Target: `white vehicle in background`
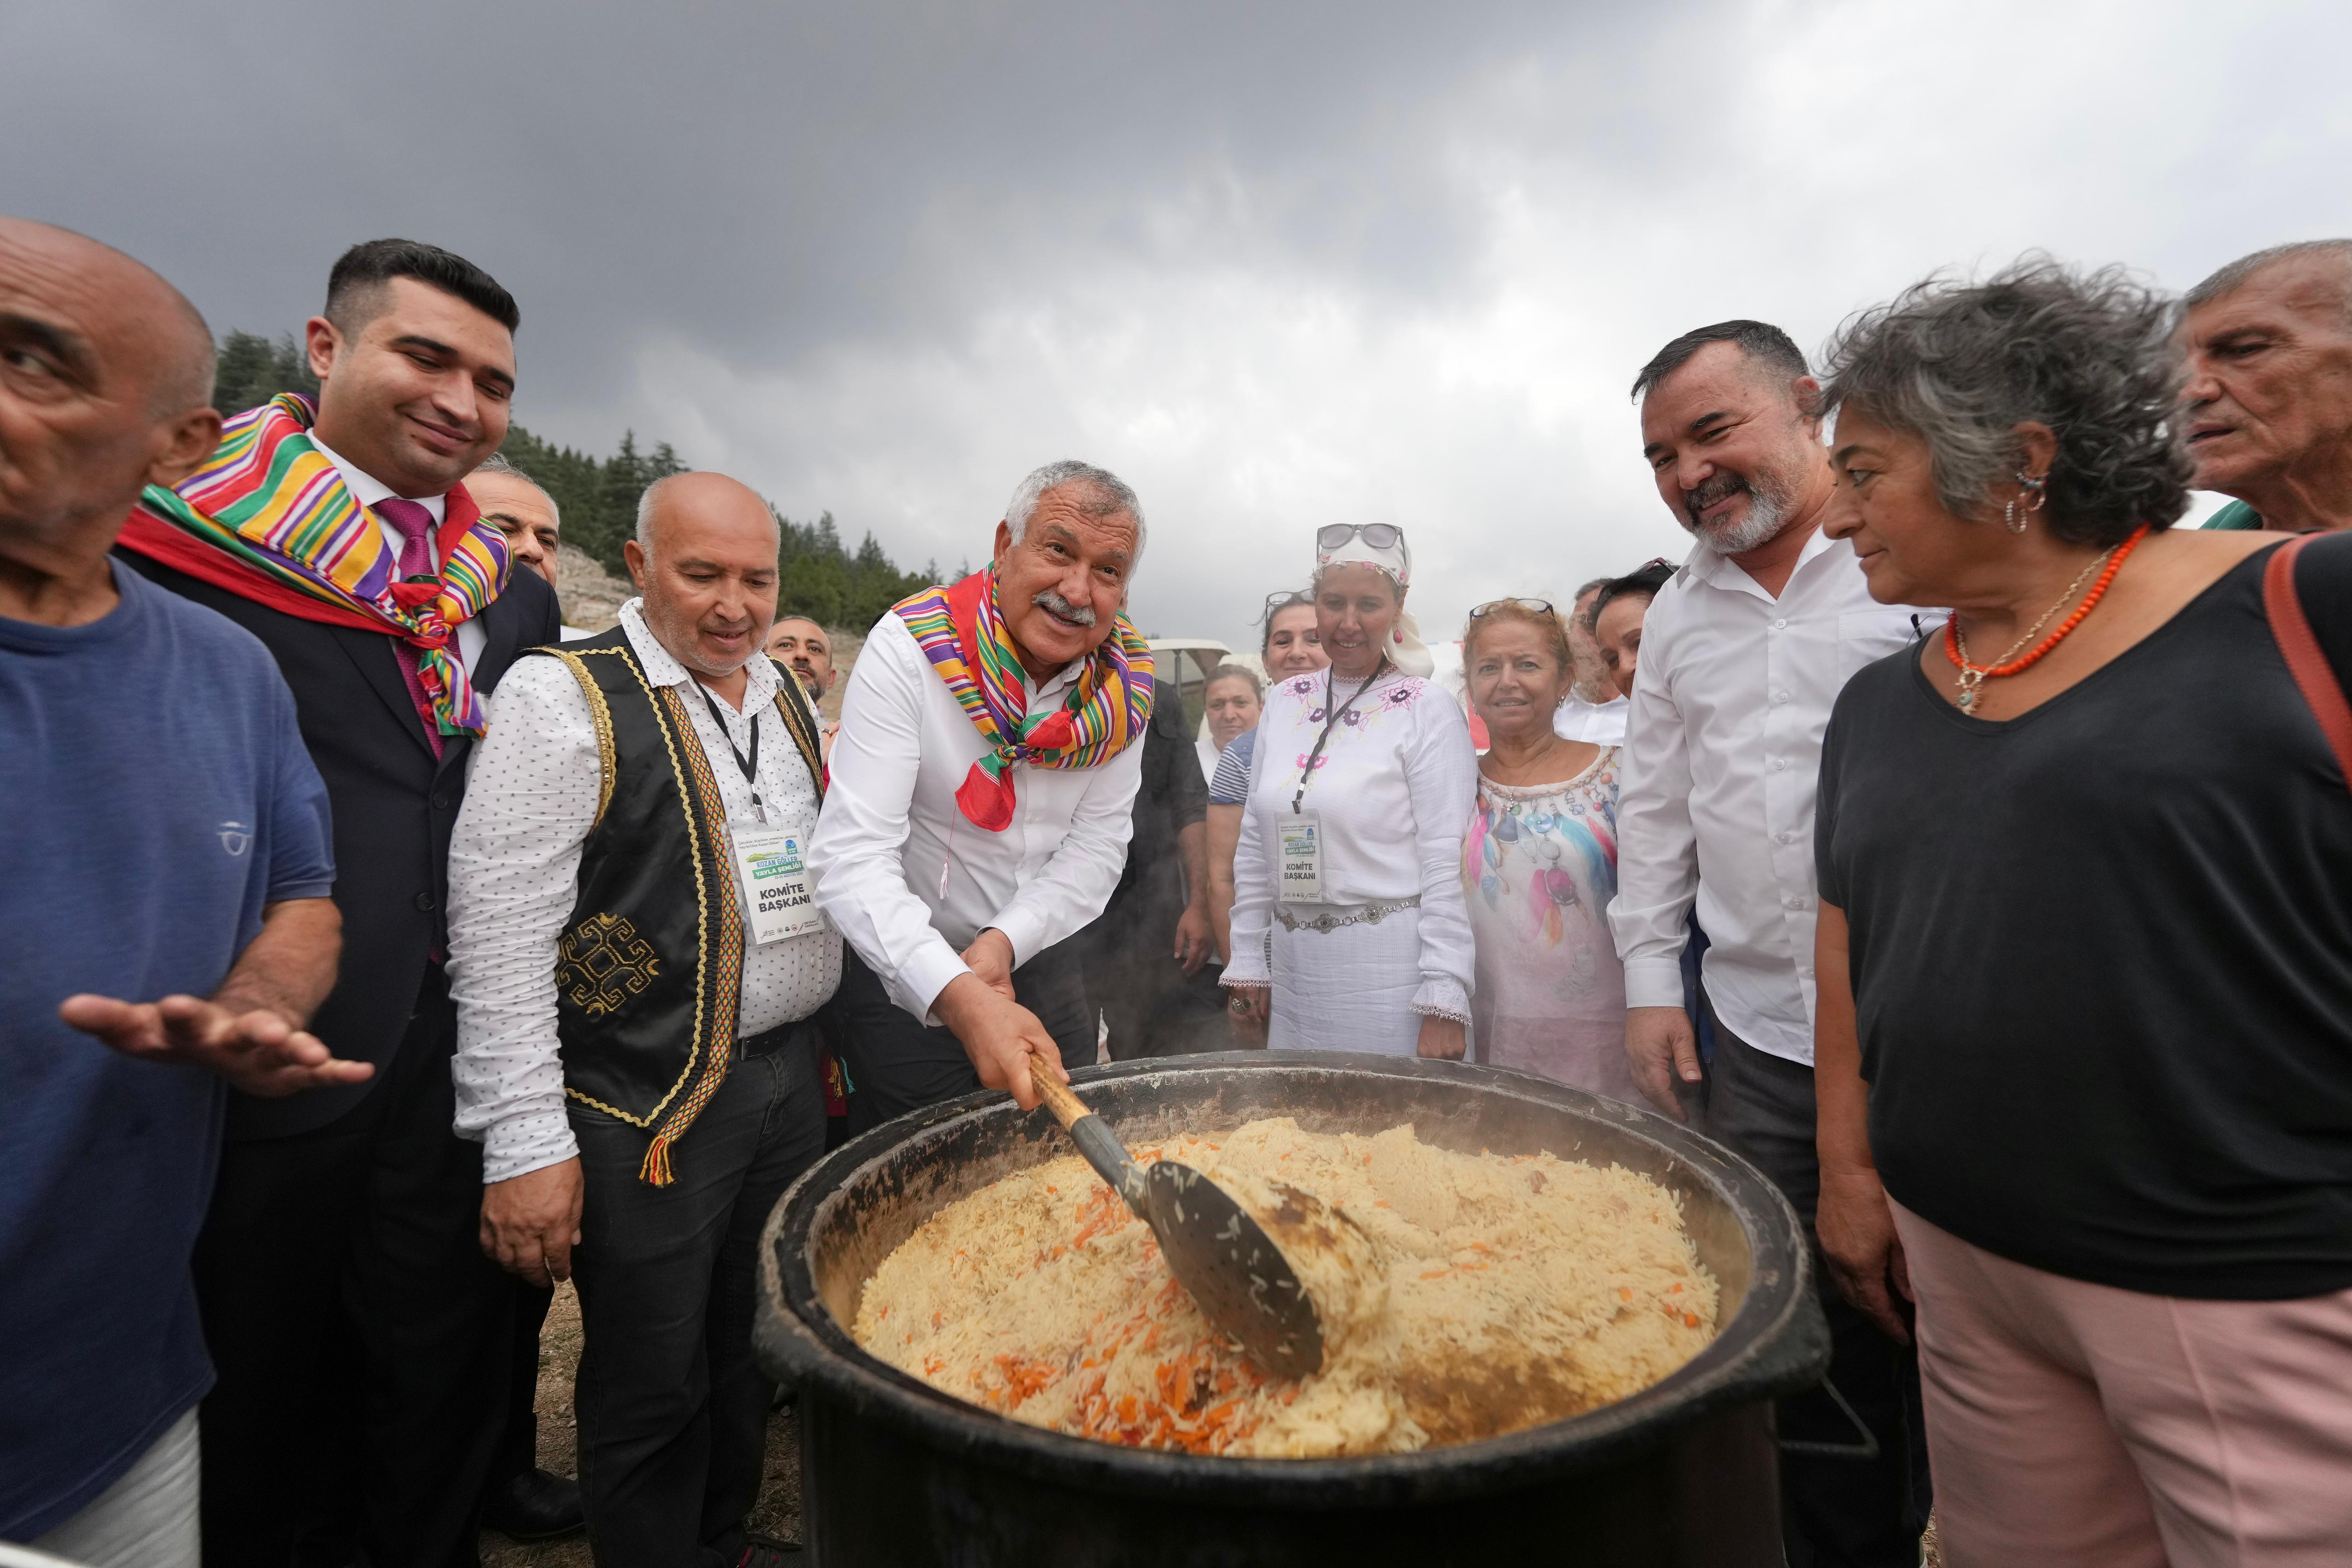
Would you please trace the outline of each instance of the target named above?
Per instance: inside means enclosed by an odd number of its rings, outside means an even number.
[[[1155,657],[1156,679],[1176,685],[1183,697],[1188,729],[1198,730],[1205,719],[1205,687],[1212,673],[1220,664],[1243,664],[1257,671],[1262,680],[1264,673],[1255,656],[1236,655],[1223,643],[1209,639],[1186,637],[1157,637],[1146,641]]]

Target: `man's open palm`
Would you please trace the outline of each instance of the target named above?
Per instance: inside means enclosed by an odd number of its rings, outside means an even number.
[[[152,1003],[134,1003],[86,993],[68,998],[58,1008],[60,1019],[124,1054],[152,1061],[194,1065],[214,1071],[237,1089],[260,1097],[280,1097],[309,1089],[364,1082],[374,1073],[373,1065],[335,1059],[317,1036],[295,1028],[282,1015],[266,1009],[236,1013],[200,998],[178,994]]]

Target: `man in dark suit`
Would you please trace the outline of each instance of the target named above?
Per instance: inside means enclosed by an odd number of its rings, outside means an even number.
[[[455,1011],[444,970],[446,852],[486,694],[523,650],[559,640],[555,595],[535,572],[512,570],[502,538],[458,484],[504,437],[515,377],[513,298],[479,267],[430,246],[388,239],[353,247],[333,267],[324,313],[306,325],[310,361],[321,383],[316,407],[286,397],[232,422],[213,463],[171,493],[152,490],[121,538],[130,562],[160,584],[221,612],[263,641],[294,692],[303,737],[329,789],[344,944],[340,982],[313,1017],[312,1030],[339,1056],[376,1066],[372,1081],[287,1102],[233,1097],[219,1182],[196,1257],[198,1288],[219,1382],[203,1406],[205,1557],[231,1568],[446,1568],[476,1564],[476,1513],[507,1387],[511,1297],[504,1274],[478,1249],[480,1149],[452,1133]]]

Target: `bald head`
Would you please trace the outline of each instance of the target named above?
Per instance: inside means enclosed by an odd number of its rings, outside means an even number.
[[[79,233],[31,220],[0,216],[0,254],[29,271],[70,276],[79,287],[73,291],[100,308],[101,320],[90,323],[121,374],[136,378],[147,390],[146,406],[159,420],[209,405],[213,394],[215,352],[207,323],[191,302],[160,275],[128,255]]]
[[[214,357],[208,329],[188,301],[151,269],[114,249],[69,231],[26,220],[0,217],[0,529],[20,541],[34,535],[83,552],[97,530],[101,556],[144,484],[173,485],[197,467],[217,443],[220,419],[209,407]]]
[[[774,516],[761,497],[740,482],[724,475],[709,472],[685,472],[657,480],[641,494],[637,509],[636,540],[648,553],[655,549],[656,531],[664,517],[680,516],[700,518],[732,517],[740,520],[756,518],[772,541],[782,542]]]
[[[625,559],[643,596],[646,622],[672,656],[698,675],[730,678],[761,651],[775,611],[780,536],[776,519],[764,500],[740,482],[716,473],[684,473],[649,486],[640,499],[637,535],[625,546]]]

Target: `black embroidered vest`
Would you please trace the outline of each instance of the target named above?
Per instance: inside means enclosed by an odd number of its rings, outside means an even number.
[[[723,799],[678,689],[650,685],[621,627],[591,639],[529,651],[563,661],[579,683],[593,718],[601,765],[599,804],[579,867],[577,900],[559,943],[556,970],[561,1055],[568,1096],[655,1134],[643,1175],[658,1186],[669,1180],[669,1150],[724,1078],[734,1042],[745,932],[731,866]],[[793,673],[779,664],[776,708],[823,796],[823,770],[817,726]]]

